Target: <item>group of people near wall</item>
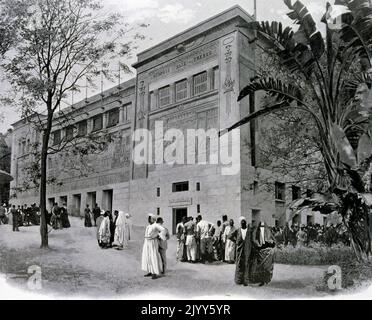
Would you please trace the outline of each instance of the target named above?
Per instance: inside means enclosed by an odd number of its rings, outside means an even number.
[[[47,212],[46,219],[48,224],[52,226],[54,230],[61,230],[66,228],[70,228],[71,224],[70,226],[69,216],[66,203],[65,205],[64,203],[61,207],[57,204],[59,203],[54,203],[52,208],[50,212],[51,213]]]
[[[19,227],[23,226],[40,225],[40,211],[39,207],[35,204],[28,206],[27,204],[23,205],[18,205],[17,207],[14,205],[9,205],[3,204],[0,208],[0,224],[12,224],[14,233],[19,231]]]
[[[262,286],[270,282],[273,274],[275,240],[269,227],[262,221],[256,228],[248,225],[245,217],[239,218],[240,224],[237,229],[232,218],[228,221],[227,216],[223,216],[222,221],[218,221],[216,225],[205,220],[199,215],[194,223],[193,217],[184,217],[176,227],[177,247],[176,255],[178,261],[194,263],[199,262],[203,263],[217,261],[222,261],[236,264],[235,281],[238,285],[258,284]],[[142,270],[146,272],[145,277],[156,279],[166,272],[166,251],[169,232],[163,225],[163,218],[149,214],[142,254]]]
[[[294,247],[299,246],[308,246],[313,243],[318,243],[329,247],[335,244],[341,243],[348,246],[350,245],[350,239],[347,230],[343,224],[333,225],[334,224],[324,225],[309,223],[307,226],[294,223],[290,226],[288,222],[284,227],[274,227],[272,231],[276,240],[277,245],[282,246],[287,246],[289,245]]]
[[[118,250],[122,250],[128,247],[128,243],[131,239],[132,233],[132,228],[131,215],[122,211],[115,210],[113,214],[109,211],[105,211],[100,209],[97,203],[92,213],[90,209],[88,204],[85,211],[84,223],[85,227],[89,228],[93,226],[91,221],[93,215],[94,225],[97,229],[97,241],[99,246],[103,249],[113,248]],[[98,208],[100,211],[99,215],[95,216]]]

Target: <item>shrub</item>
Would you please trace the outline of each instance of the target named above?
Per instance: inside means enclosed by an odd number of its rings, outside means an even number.
[[[295,247],[290,246],[284,247],[277,247],[275,250],[275,263],[297,265],[340,265],[341,262],[346,261],[351,261],[355,260],[354,254],[351,248],[341,244],[335,245],[331,247],[326,247],[326,246],[314,243],[306,247],[302,247],[298,246],[294,248]]]

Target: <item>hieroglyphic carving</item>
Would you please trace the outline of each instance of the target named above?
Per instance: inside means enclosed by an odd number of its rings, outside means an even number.
[[[231,95],[234,90],[235,85],[235,81],[233,78],[233,69],[232,65],[233,61],[233,56],[235,53],[233,52],[234,46],[236,40],[234,35],[232,35],[222,40],[223,56],[224,56],[226,75],[224,82],[224,92],[226,96],[226,112],[228,116],[231,112],[232,108],[231,107],[232,102],[231,99]]]

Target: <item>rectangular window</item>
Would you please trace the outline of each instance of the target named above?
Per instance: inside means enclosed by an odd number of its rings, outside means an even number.
[[[285,201],[285,183],[275,182],[275,199],[278,200]]]
[[[187,181],[185,182],[181,182],[173,183],[172,188],[172,192],[180,192],[189,191],[189,182]]]
[[[170,104],[171,102],[171,100],[170,87],[169,86],[159,89],[159,107],[162,107]]]
[[[157,215],[160,216],[160,212],[161,214],[160,209],[158,206],[157,211]]]
[[[197,213],[200,213],[201,212],[200,205],[199,203],[197,206]]]
[[[296,200],[301,198],[301,188],[296,186],[292,186],[292,200]]]
[[[200,191],[200,182],[197,182],[196,185],[196,191]]]
[[[93,128],[92,130],[93,132],[101,130],[103,127],[103,116],[104,115],[100,114],[94,117],[93,118]]]
[[[77,133],[79,137],[85,136],[87,133],[87,121],[85,120],[80,122],[77,125],[78,129],[78,133]]]
[[[66,139],[67,141],[71,141],[73,139],[74,135],[74,126],[68,126],[66,129]]]
[[[186,99],[187,97],[187,79],[184,79],[184,80],[177,82],[175,87],[176,89],[176,101],[180,101]]]
[[[58,131],[53,132],[53,146],[58,145],[60,144],[61,140],[61,130],[56,130]]]
[[[194,89],[193,91],[195,96],[203,93],[207,91],[207,72],[204,72],[194,76],[193,81],[193,85]]]
[[[157,197],[160,197],[160,188],[158,186],[157,191]]]
[[[119,108],[117,108],[110,110],[108,113],[108,120],[107,127],[111,127],[116,126],[119,122]]]

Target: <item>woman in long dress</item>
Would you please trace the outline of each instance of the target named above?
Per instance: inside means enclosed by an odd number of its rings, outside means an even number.
[[[223,236],[225,241],[225,260],[227,263],[231,263],[231,264],[235,262],[235,252],[236,244],[235,246],[236,240],[236,226],[235,228],[233,219],[231,219],[228,226],[226,226],[224,232]]]
[[[150,214],[148,218],[149,225],[146,227],[145,236],[142,254],[142,270],[146,273],[145,277],[152,277],[152,279],[156,279],[162,274],[163,270],[162,260],[161,256],[159,252],[159,237],[163,240],[167,240],[165,235],[166,231],[161,225],[155,223],[156,219],[155,215]]]
[[[68,218],[68,213],[66,205],[62,205],[64,206],[61,209],[61,223],[63,228],[70,228],[71,224],[70,226],[69,216]]]
[[[128,232],[126,226],[127,222],[126,221],[126,217],[123,211],[119,211],[118,216],[116,220],[116,225],[114,239],[113,246],[117,248],[115,249],[121,250],[127,247],[128,245]]]
[[[104,217],[101,224],[100,223],[98,234],[99,244],[101,247],[102,248],[109,248],[110,244],[111,233],[110,230],[110,221],[108,213],[106,212],[104,215]]]
[[[84,226],[89,228],[92,227],[91,215],[91,211],[89,207],[89,206],[88,204],[84,211]]]

